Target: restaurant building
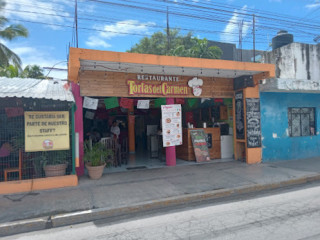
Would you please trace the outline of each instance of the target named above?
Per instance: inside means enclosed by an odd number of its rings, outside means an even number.
[[[78,178],[75,171],[75,151],[74,112],[75,108],[74,99],[69,84],[65,81],[49,80],[45,79],[11,78],[0,77],[0,194],[5,194],[21,192],[25,192],[71,186],[76,186],[78,183]]]
[[[274,77],[275,69],[274,64],[267,64],[169,56],[103,51],[74,48],[70,48],[69,57],[68,79],[74,83],[73,92],[77,106],[75,121],[75,131],[79,133],[80,156],[78,174],[83,174],[83,140],[93,129],[98,130],[101,137],[108,136],[113,121],[122,124],[121,131],[125,135],[122,139],[128,139],[128,149],[131,154],[137,154],[149,151],[152,146],[150,134],[167,134],[161,130],[161,106],[175,104],[181,105],[182,127],[182,134],[180,143],[175,146],[165,147],[166,143],[160,143],[164,148],[159,151],[164,153],[166,165],[171,166],[177,165],[177,160],[195,161],[195,155],[190,136],[190,130],[203,129],[206,135],[211,160],[226,158],[232,158],[245,161],[249,164],[261,162],[262,155],[261,144],[259,81]],[[93,108],[88,105],[88,101],[95,101],[97,105]]]

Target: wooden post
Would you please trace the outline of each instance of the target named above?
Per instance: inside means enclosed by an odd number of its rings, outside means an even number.
[[[128,110],[128,131],[129,149],[129,153],[135,153],[135,121],[134,110],[134,106],[132,105],[133,106],[129,109]]]

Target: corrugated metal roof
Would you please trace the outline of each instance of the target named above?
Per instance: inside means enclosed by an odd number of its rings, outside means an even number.
[[[10,97],[42,99],[47,99],[74,102],[74,98],[72,93],[70,89],[66,90],[64,87],[65,81],[52,80],[48,80],[25,78],[12,78],[0,77],[0,98]]]

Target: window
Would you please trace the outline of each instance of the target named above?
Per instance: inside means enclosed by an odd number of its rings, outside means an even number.
[[[289,133],[290,138],[291,137],[306,136],[310,136],[315,135],[316,131],[315,120],[315,108],[288,108]]]

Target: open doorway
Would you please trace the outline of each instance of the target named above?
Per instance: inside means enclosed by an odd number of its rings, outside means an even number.
[[[104,103],[104,99],[100,98],[97,110],[93,110],[85,109],[83,114],[84,122],[84,131],[85,141],[90,139],[94,142],[98,142],[105,138],[114,138],[114,134],[112,131],[112,126],[115,122],[120,131],[117,142],[121,145],[121,153],[117,162],[110,171],[127,170],[143,168],[151,168],[165,166],[165,149],[162,145],[161,114],[161,105],[166,103],[164,98],[157,102],[157,98],[132,98],[133,102],[133,108],[129,114],[129,110],[118,105],[112,108],[107,109]],[[203,129],[207,135],[207,143],[209,148],[211,160],[226,159],[233,159],[233,103],[232,98],[180,98],[175,100],[175,104],[181,104],[182,110],[183,145],[177,147],[177,164],[190,164],[195,163],[194,153],[190,144],[187,131],[191,129]],[[134,151],[130,153],[128,147],[131,140],[129,134],[130,123],[129,119],[130,115],[134,117]],[[137,100],[149,100],[149,107],[146,109],[139,109],[137,105]],[[219,131],[210,132],[211,129]]]

